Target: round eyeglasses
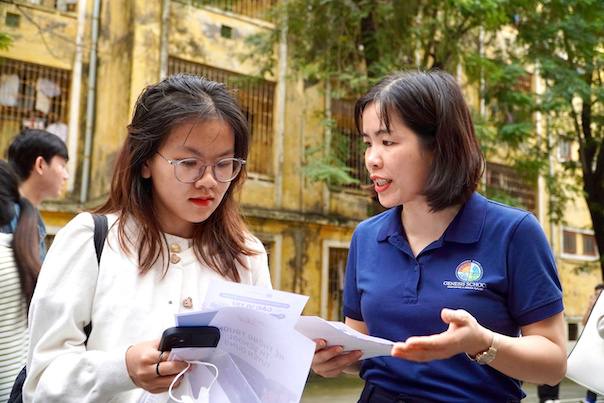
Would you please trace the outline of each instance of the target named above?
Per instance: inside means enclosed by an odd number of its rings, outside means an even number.
[[[157,152],[162,158],[174,166],[175,178],[182,183],[193,183],[202,178],[208,166],[212,167],[213,176],[218,182],[228,183],[235,179],[241,170],[242,166],[246,163],[246,160],[238,158],[225,158],[220,160],[213,164],[207,164],[203,161],[197,158],[189,158],[178,160],[171,160]]]

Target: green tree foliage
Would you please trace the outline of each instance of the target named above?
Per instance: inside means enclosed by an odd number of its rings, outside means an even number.
[[[0,32],[0,50],[8,50],[12,44],[13,43],[13,39],[12,38],[9,34]]]
[[[582,193],[588,206],[592,221],[597,245],[600,252],[602,273],[604,277],[604,68],[604,3],[600,0],[549,0],[542,3],[532,2],[526,14],[520,16],[518,23],[518,39],[527,49],[522,61],[538,63],[541,75],[547,84],[538,108],[551,117],[549,132],[555,141],[571,141],[578,146],[579,162],[566,164],[564,174],[575,179],[574,183],[582,183]]]
[[[575,196],[576,183],[582,183],[582,192],[589,207],[599,251],[604,251],[604,108],[603,100],[604,2],[600,0],[283,0],[272,10],[277,29],[249,39],[255,50],[251,56],[268,71],[274,71],[277,45],[286,32],[290,69],[309,82],[330,81],[331,97],[356,97],[382,76],[392,71],[409,68],[441,68],[456,75],[460,65],[471,87],[480,89],[487,111],[475,111],[477,132],[487,158],[492,152],[504,157],[529,178],[544,177],[551,197],[550,215],[559,222],[566,202]],[[552,171],[550,165],[560,139],[579,143],[580,162],[566,164],[564,172]],[[328,182],[331,176],[345,181],[349,175],[335,155],[308,159],[322,164],[313,168],[315,177]],[[536,68],[547,84],[536,94],[530,75]],[[550,118],[542,131],[537,134],[534,118],[537,111]],[[604,274],[604,259],[601,265]]]

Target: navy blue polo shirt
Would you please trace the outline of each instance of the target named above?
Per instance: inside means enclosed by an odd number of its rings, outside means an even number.
[[[530,212],[493,202],[475,192],[460,210],[440,239],[430,244],[416,258],[412,253],[401,224],[401,206],[394,208],[360,223],[353,235],[347,264],[343,310],[346,317],[365,322],[371,335],[402,342],[411,336],[429,335],[444,332],[448,326],[439,318],[442,308],[464,309],[471,313],[481,325],[501,334],[519,336],[521,327],[547,318],[563,311],[561,286],[550,246],[536,218]],[[496,401],[501,402],[519,400],[525,396],[518,381],[510,378],[487,365],[481,366],[469,360],[464,353],[449,359],[418,363],[392,357],[382,357],[364,360],[361,370],[361,378],[394,392],[442,402]]]

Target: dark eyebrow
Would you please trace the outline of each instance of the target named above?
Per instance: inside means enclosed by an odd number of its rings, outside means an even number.
[[[390,134],[390,130],[389,130],[385,128],[383,129],[381,129],[376,132],[375,133],[376,136],[385,135],[386,135]],[[362,137],[369,137],[369,135],[367,133],[363,132],[361,134]]]
[[[198,158],[203,159],[200,153],[197,149],[184,144],[179,146],[178,145],[178,149],[188,152],[189,152],[197,156]],[[230,149],[226,151],[220,154],[219,153],[219,158],[225,157],[232,154],[234,155],[234,149]]]

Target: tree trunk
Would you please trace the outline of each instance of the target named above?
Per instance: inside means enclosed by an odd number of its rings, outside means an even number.
[[[372,77],[376,75],[370,67],[379,60],[379,50],[377,45],[376,36],[377,27],[373,17],[373,11],[370,11],[366,17],[362,18],[361,23],[361,33],[360,37],[364,57],[367,68],[368,76]],[[374,9],[374,4],[372,3],[367,6],[371,9]],[[362,2],[357,0],[356,3],[360,7]]]
[[[580,149],[584,187],[584,196],[591,216],[596,243],[600,257],[600,264],[602,279],[604,279],[604,167],[601,162],[604,151],[597,143],[592,134],[591,125],[592,123],[591,104],[585,101],[582,113],[582,126],[584,137],[584,142],[580,144]],[[594,164],[594,160],[601,163]]]

